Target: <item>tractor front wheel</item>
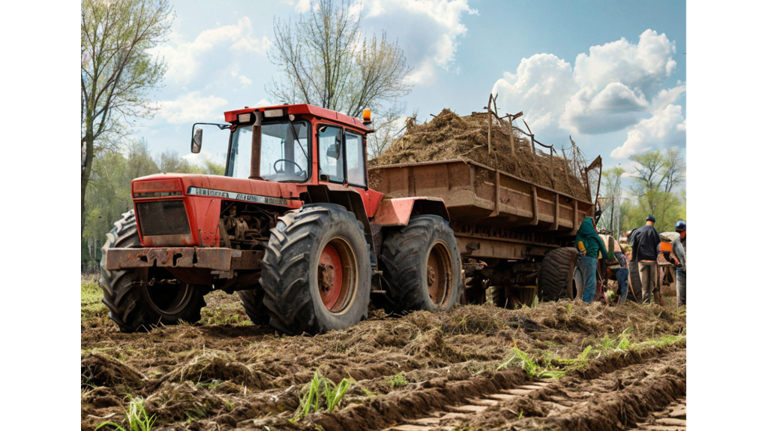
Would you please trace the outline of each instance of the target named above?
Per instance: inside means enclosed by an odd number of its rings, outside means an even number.
[[[99,283],[104,293],[103,303],[110,309],[109,316],[117,324],[121,331],[129,333],[141,330],[147,330],[158,324],[173,325],[183,321],[191,323],[199,321],[201,317],[200,311],[205,306],[204,295],[210,291],[210,286],[183,284],[158,285],[148,286],[149,271],[159,271],[155,268],[151,269],[146,268],[109,271],[105,269],[106,250],[110,248],[126,248],[141,247],[134,212],[129,210],[107,235],[107,240],[103,247]],[[168,273],[154,278],[171,278]]]
[[[276,227],[271,230],[269,242],[262,263],[262,274],[260,282],[264,292],[264,305],[269,311],[271,325],[281,331],[291,334],[309,333],[314,334],[336,329],[342,329],[356,324],[367,317],[372,275],[370,247],[366,240],[362,223],[350,212],[340,205],[332,204],[307,204],[298,210],[290,212],[280,218]]]

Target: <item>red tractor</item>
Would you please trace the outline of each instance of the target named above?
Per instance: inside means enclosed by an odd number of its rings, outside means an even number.
[[[460,252],[443,200],[423,197],[384,198],[382,193],[369,189],[366,161],[366,136],[371,114],[364,115],[366,122],[329,110],[305,104],[230,111],[224,114],[228,124],[214,125],[230,131],[225,176],[174,174],[160,174],[134,179],[131,188],[135,208],[114,225],[103,248],[100,281],[110,316],[124,333],[148,329],[155,325],[199,321],[205,295],[215,289],[238,294],[252,322],[267,324],[289,334],[316,333],[349,327],[366,318],[372,296],[390,311],[447,309],[460,300],[464,290]],[[192,153],[201,151],[202,129],[193,127]]]

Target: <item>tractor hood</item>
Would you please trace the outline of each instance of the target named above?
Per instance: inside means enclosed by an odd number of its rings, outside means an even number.
[[[302,205],[299,196],[303,188],[294,184],[283,184],[260,180],[251,180],[209,175],[183,174],[159,174],[143,177],[133,180],[131,189],[141,242],[144,247],[189,246],[210,247],[218,247],[220,236],[219,224],[222,200],[240,201],[289,209],[298,208]]]

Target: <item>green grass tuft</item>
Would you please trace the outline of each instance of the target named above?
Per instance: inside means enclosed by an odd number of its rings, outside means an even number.
[[[406,386],[409,382],[408,380],[402,372],[392,376],[385,377],[385,381],[389,383],[393,389],[399,387]]]
[[[103,297],[103,293],[96,279],[92,278],[83,278],[81,281],[81,323],[92,319],[96,317],[106,317],[108,314],[108,309],[101,301]]]
[[[345,378],[337,385],[329,379],[322,376],[320,372],[316,371],[312,380],[302,390],[302,394],[299,407],[290,421],[293,423],[302,419],[312,412],[321,411],[321,403],[324,402],[325,410],[331,414],[341,401],[348,390],[353,381],[349,379]]]
[[[155,415],[149,416],[144,406],[144,399],[136,397],[138,398],[131,398],[128,409],[124,411],[126,416],[125,422],[129,428],[124,428],[116,423],[110,422],[106,422],[99,425],[95,430],[98,430],[106,426],[112,426],[118,431],[150,431],[156,420]]]

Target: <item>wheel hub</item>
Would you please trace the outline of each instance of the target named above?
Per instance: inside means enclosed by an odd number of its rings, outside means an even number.
[[[317,288],[324,306],[329,311],[333,313],[341,313],[345,312],[357,288],[357,267],[355,256],[349,243],[342,238],[337,237],[330,240],[322,249],[317,266]]]
[[[329,292],[333,287],[335,283],[335,273],[333,264],[320,263],[319,268],[319,275],[320,287],[323,292]]]
[[[440,241],[434,244],[429,252],[427,260],[426,272],[427,284],[430,298],[435,304],[442,305],[450,295],[453,284],[453,277],[451,265],[450,254],[446,244]]]

